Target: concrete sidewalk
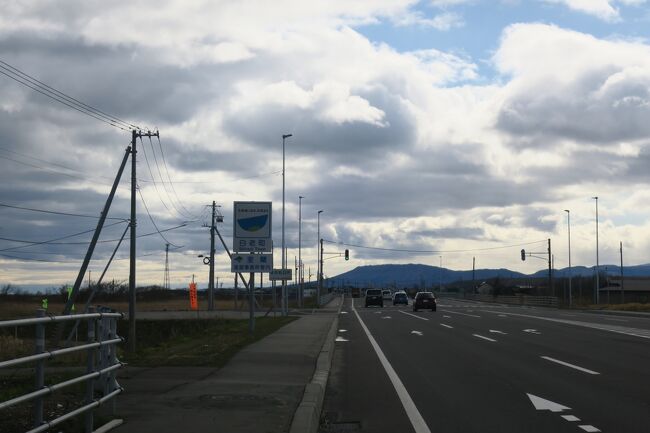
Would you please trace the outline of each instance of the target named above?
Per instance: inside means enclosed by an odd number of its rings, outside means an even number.
[[[119,380],[126,392],[118,398],[117,415],[124,419],[124,424],[113,431],[118,433],[165,432],[205,433],[210,432],[287,432],[295,411],[303,396],[305,387],[311,380],[315,370],[317,358],[336,315],[336,310],[330,313],[305,315],[265,338],[247,347],[234,356],[223,369],[196,367],[172,367],[144,369],[127,368]]]

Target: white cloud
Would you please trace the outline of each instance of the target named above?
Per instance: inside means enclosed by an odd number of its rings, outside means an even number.
[[[611,22],[620,20],[620,10],[616,6],[617,3],[627,6],[639,6],[647,2],[645,0],[541,0],[548,3],[563,4],[573,10],[595,16],[603,20]]]

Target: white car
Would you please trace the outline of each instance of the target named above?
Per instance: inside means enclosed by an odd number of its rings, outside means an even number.
[[[391,301],[392,299],[392,292],[389,290],[382,290],[382,296],[383,300]]]

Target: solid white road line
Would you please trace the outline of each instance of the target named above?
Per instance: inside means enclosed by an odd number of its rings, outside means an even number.
[[[481,316],[470,314],[462,313],[460,312],[456,312],[448,310],[441,310],[452,314],[464,315],[465,316],[480,318]]]
[[[546,356],[541,356],[541,358],[545,359],[552,362],[572,368],[589,374],[595,375],[599,375],[600,373],[581,367],[559,360]]]
[[[404,385],[365,324],[356,310],[353,305],[353,310],[377,355],[389,378],[395,389],[409,419],[416,433],[431,433],[431,432],[405,387]]]
[[[573,415],[562,415],[562,419],[563,418],[568,421],[573,422],[574,422],[580,421],[580,419]]]
[[[497,342],[497,340],[487,337],[477,334],[471,334],[474,336],[478,338],[479,338],[492,342]]]
[[[408,315],[422,320],[428,321],[430,319],[413,314],[399,310],[400,313]]]
[[[446,324],[440,323],[441,326],[451,329],[453,329],[453,326],[448,325]]]

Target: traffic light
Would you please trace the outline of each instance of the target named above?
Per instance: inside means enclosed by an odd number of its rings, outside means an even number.
[[[521,252],[521,260],[524,261],[525,261],[526,256],[525,249],[522,249]]]
[[[345,260],[348,261],[349,259],[349,251],[347,248],[345,251]]]

